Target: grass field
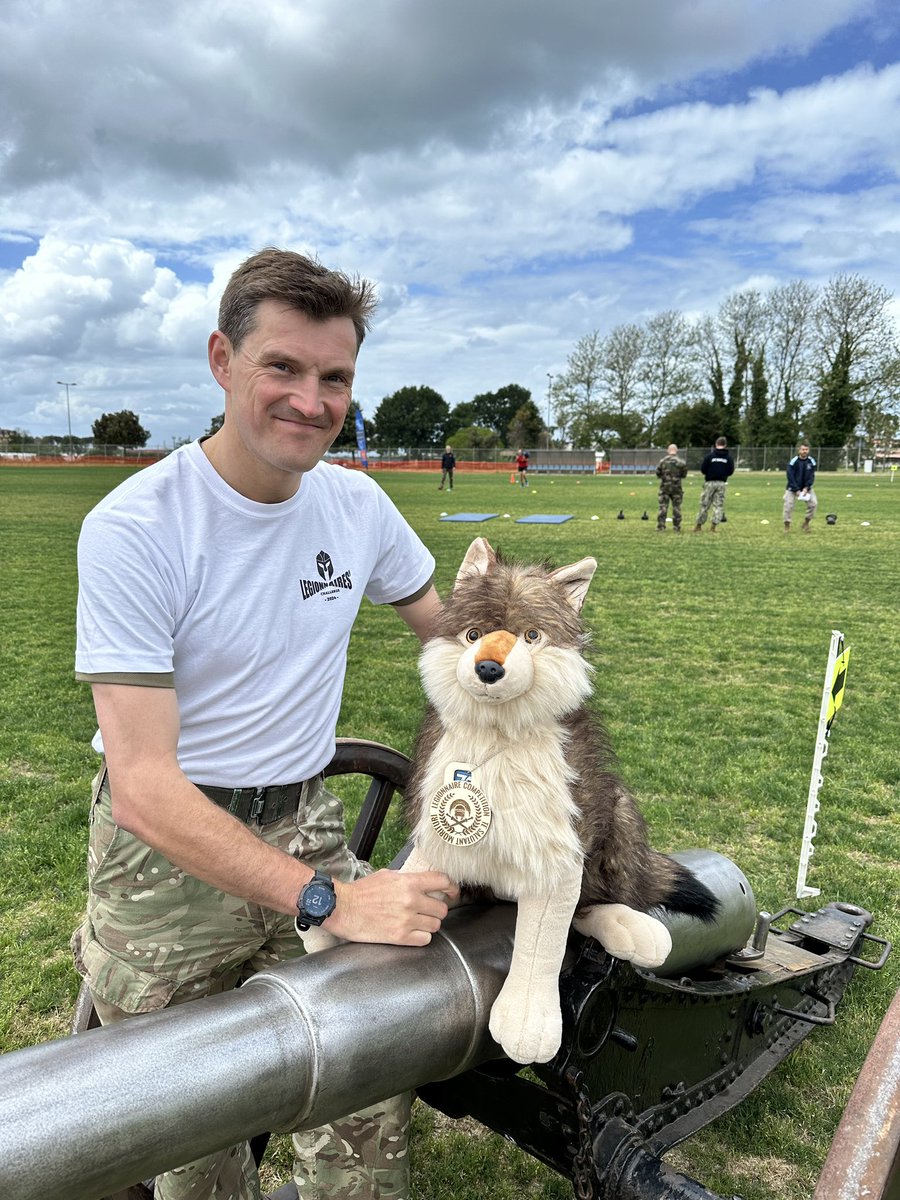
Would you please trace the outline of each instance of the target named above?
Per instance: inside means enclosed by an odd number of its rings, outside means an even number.
[[[821,475],[817,488],[821,506],[811,536],[781,532],[781,474],[739,475],[728,485],[727,522],[715,535],[655,533],[655,479],[535,478],[527,491],[509,484],[507,475],[458,477],[455,492],[437,492],[437,475],[384,475],[378,478],[436,555],[439,589],[447,592],[470,539],[482,533],[510,554],[565,563],[592,553],[600,564],[584,610],[593,635],[597,706],[610,730],[623,774],[639,797],[658,849],[710,847],[731,857],[751,880],[759,909],[792,903],[830,630],[841,628],[852,651],[846,698],[832,733],[810,884],[821,889],[821,900],[853,901],[875,913],[874,933],[897,941],[900,755],[896,734],[900,664],[900,486],[883,476]],[[0,468],[0,591],[2,678],[0,705],[0,1047],[10,1049],[66,1034],[77,986],[66,943],[83,905],[88,787],[95,760],[88,744],[95,725],[88,689],[73,680],[76,537],[82,516],[127,473],[121,468]],[[858,972],[831,1028],[816,1031],[743,1105],[676,1151],[671,1160],[718,1192],[754,1200],[793,1200],[810,1195],[844,1104],[883,1014],[900,982],[900,953],[878,974]],[[414,1149],[414,1195],[429,1200],[569,1196],[567,1183],[479,1126],[455,1127],[418,1105]],[[354,634],[340,732],[409,748],[422,710],[414,639],[391,612],[365,607]],[[499,517],[482,524],[441,523],[442,511],[496,512]],[[573,514],[563,525],[517,525],[513,518],[536,512]],[[700,485],[693,475],[686,489],[685,528],[692,527]]]

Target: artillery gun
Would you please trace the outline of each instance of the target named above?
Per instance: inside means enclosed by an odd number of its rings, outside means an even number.
[[[694,851],[679,855],[719,897],[722,913],[713,928],[683,917],[664,917],[673,935],[673,953],[653,972],[611,959],[596,943],[573,934],[560,980],[565,1038],[556,1058],[527,1072],[504,1057],[487,1030],[488,1014],[509,967],[515,916],[512,904],[471,906],[452,913],[426,949],[348,944],[259,973],[236,991],[99,1030],[89,994],[83,988],[74,1018],[77,1036],[0,1057],[0,1196],[18,1200],[138,1200],[153,1193],[142,1179],[249,1137],[259,1158],[271,1130],[315,1127],[409,1087],[452,1118],[470,1114],[571,1180],[579,1200],[719,1200],[699,1183],[668,1168],[661,1155],[739,1102],[816,1027],[833,1023],[837,1006],[856,968],[881,969],[891,946],[870,933],[871,915],[850,904],[830,904],[813,914],[794,909],[757,916],[750,883],[732,862],[715,853]],[[843,1121],[815,1200],[896,1198],[900,1054],[895,1004],[860,1079],[864,1095],[845,1131]],[[404,756],[377,744],[344,741],[326,774],[366,774],[372,782],[350,844],[363,858],[370,854],[395,791],[403,791],[408,764]],[[888,1120],[869,1122],[864,1154],[852,1126],[888,1102]],[[297,1192],[287,1183],[272,1200],[291,1200]],[[143,1083],[152,1064],[153,1089]]]

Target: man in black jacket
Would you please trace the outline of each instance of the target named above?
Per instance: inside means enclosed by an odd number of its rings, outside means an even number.
[[[816,471],[816,461],[809,454],[809,445],[803,441],[798,447],[798,453],[790,461],[787,467],[787,486],[783,501],[783,519],[785,532],[790,532],[792,515],[797,498],[806,502],[806,513],[801,532],[810,533],[810,524],[817,507],[817,498],[813,488]]]
[[[720,436],[716,441],[714,447],[703,459],[700,469],[705,481],[696,523],[693,532],[700,533],[711,506],[713,510],[710,532],[715,532],[718,525],[725,519],[724,512],[725,491],[728,479],[734,471],[734,462],[727,448],[727,440]]]

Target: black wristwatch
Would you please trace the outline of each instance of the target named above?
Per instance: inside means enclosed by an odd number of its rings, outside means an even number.
[[[329,875],[316,870],[313,877],[302,889],[297,901],[298,915],[295,922],[297,930],[302,931],[308,930],[312,926],[319,926],[334,912],[336,901],[334,886]]]

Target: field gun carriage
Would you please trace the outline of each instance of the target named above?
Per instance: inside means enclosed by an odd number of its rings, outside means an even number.
[[[594,942],[573,934],[560,981],[565,1033],[561,1050],[551,1062],[524,1070],[504,1057],[487,1030],[488,1014],[509,967],[515,912],[509,904],[469,906],[452,911],[439,935],[424,949],[348,944],[259,973],[236,991],[99,1030],[89,993],[82,989],[74,1020],[76,1036],[0,1057],[0,1196],[18,1200],[136,1200],[153,1194],[145,1181],[163,1170],[248,1137],[260,1157],[272,1130],[315,1126],[408,1088],[451,1117],[472,1116],[571,1180],[580,1200],[718,1200],[713,1192],[664,1164],[664,1153],[743,1100],[815,1027],[834,1023],[838,1004],[857,967],[879,970],[891,946],[868,931],[873,917],[853,904],[829,904],[811,914],[791,907],[773,915],[756,913],[752,889],[740,869],[717,853],[692,851],[680,856],[719,897],[722,912],[714,927],[672,917],[673,955],[652,973],[611,958]],[[860,1080],[864,1088],[854,1113],[848,1107],[815,1200],[892,1199],[900,1195],[896,1155],[900,1124],[900,1012],[894,1004]],[[403,790],[408,764],[404,755],[374,743],[341,741],[326,775],[363,774],[372,781],[350,843],[357,854],[369,857],[395,792]],[[297,1197],[292,1183],[274,1193],[278,1200]]]

